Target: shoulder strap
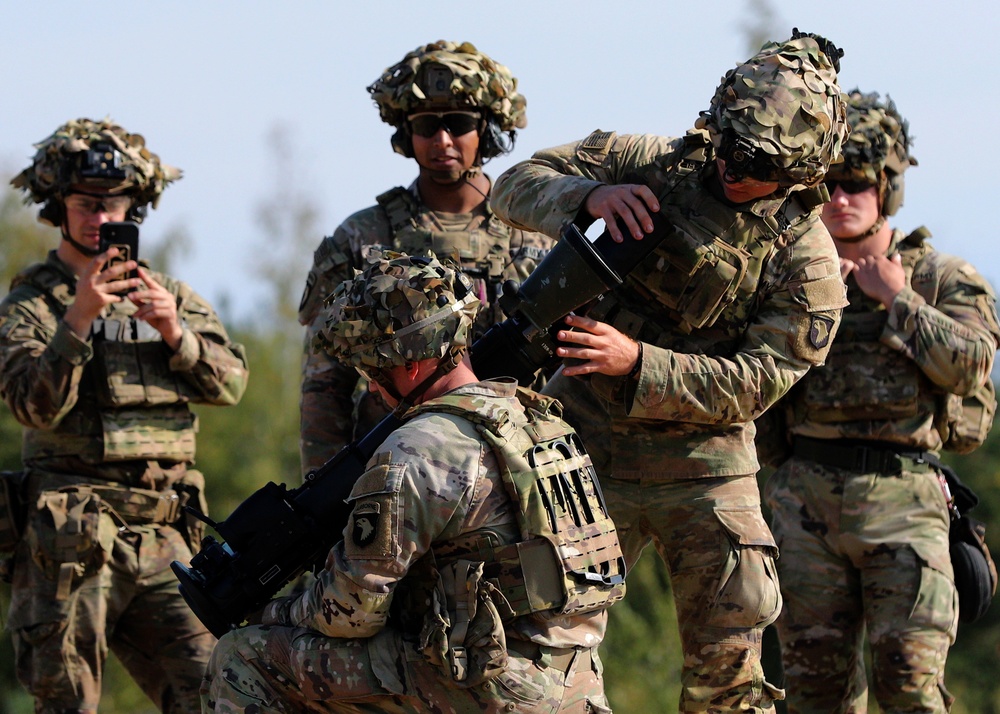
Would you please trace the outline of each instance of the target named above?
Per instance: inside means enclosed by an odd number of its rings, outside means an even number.
[[[383,209],[389,222],[393,235],[408,226],[412,225],[419,213],[419,205],[416,199],[410,191],[403,187],[397,186],[377,196],[376,200],[378,205]]]
[[[43,296],[55,315],[61,317],[72,303],[74,296],[61,273],[50,265],[46,263],[36,263],[23,270],[12,280],[11,291],[21,285],[28,285],[39,291]]]

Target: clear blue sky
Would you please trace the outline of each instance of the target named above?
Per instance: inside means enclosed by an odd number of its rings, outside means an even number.
[[[70,117],[110,115],[131,131],[144,134],[151,149],[186,172],[143,225],[144,240],[159,241],[171,228],[182,227],[193,237],[193,248],[175,272],[215,303],[226,297],[238,315],[250,314],[260,293],[251,269],[254,262],[268,262],[282,247],[265,235],[256,220],[256,208],[274,189],[274,168],[266,137],[276,126],[288,131],[297,188],[321,210],[315,244],[349,214],[372,203],[376,194],[413,179],[415,164],[391,152],[388,127],[381,123],[364,87],[415,46],[438,39],[468,40],[512,69],[528,102],[528,121],[512,155],[492,160],[486,172],[494,176],[535,150],[577,139],[596,129],[679,135],[708,103],[722,74],[752,53],[742,27],[760,22],[759,7],[770,7],[774,39],[784,39],[794,27],[826,35],[844,48],[841,87],[889,93],[910,123],[919,166],[907,173],[906,204],[892,223],[907,230],[927,224],[939,249],[969,258],[995,284],[1000,284],[1000,251],[995,247],[992,186],[997,170],[995,119],[1000,115],[995,52],[1000,21],[993,3],[879,2],[875,0],[809,3],[800,0],[673,2],[647,0],[481,3],[433,2],[214,0],[210,2],[109,0],[100,3],[0,0],[0,117],[0,174],[8,178],[27,163],[34,144]],[[302,254],[303,273],[311,257]]]

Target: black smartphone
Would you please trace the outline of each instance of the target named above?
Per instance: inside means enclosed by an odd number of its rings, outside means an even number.
[[[131,260],[138,261],[139,235],[139,228],[137,223],[129,221],[121,222],[107,222],[100,225],[99,242],[99,251],[103,252],[112,247],[118,248],[119,254],[109,260],[108,267]],[[122,279],[136,278],[138,275],[136,270],[130,270]]]

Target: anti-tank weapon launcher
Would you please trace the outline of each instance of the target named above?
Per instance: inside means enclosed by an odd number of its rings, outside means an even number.
[[[189,567],[176,560],[170,565],[179,581],[179,590],[195,614],[217,638],[241,624],[251,614],[259,610],[285,586],[305,570],[321,566],[333,545],[342,538],[351,512],[346,500],[371,457],[392,431],[403,422],[392,413],[363,438],[347,446],[318,469],[309,472],[301,486],[291,489],[271,481],[250,496],[224,521],[216,522],[195,513],[215,529],[223,541],[207,534]],[[500,305],[510,317],[490,328],[470,349],[476,375],[483,379],[511,376],[524,385],[531,382],[538,370],[557,362],[555,333],[562,324],[562,318],[621,284],[623,279],[662,239],[663,216],[654,216],[654,232],[639,241],[615,242],[605,230],[592,244],[573,223],[566,225],[559,242],[520,286],[510,281],[505,287]]]

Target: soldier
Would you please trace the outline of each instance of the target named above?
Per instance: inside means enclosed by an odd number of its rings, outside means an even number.
[[[360,372],[406,422],[383,442],[351,492],[352,518],[309,591],[273,601],[262,611],[262,624],[231,631],[220,640],[206,674],[203,703],[207,712],[261,711],[526,712],[608,712],[597,648],[603,637],[608,605],[623,596],[621,552],[614,528],[604,508],[589,459],[572,430],[558,416],[559,404],[506,380],[478,381],[467,354],[480,301],[472,279],[432,258],[372,252],[367,269],[339,287],[318,339],[337,359]],[[545,470],[529,465],[524,456],[535,457]]]
[[[556,235],[567,220],[584,227],[601,217],[617,240],[623,239],[618,218],[636,240],[653,231],[653,215],[665,224],[658,247],[629,274],[624,284],[582,314],[567,317],[557,354],[570,360],[543,390],[565,402],[567,416],[590,449],[630,564],[651,541],[669,569],[684,651],[680,709],[685,712],[767,711],[782,693],[764,680],[760,659],[762,631],[781,609],[774,568],[775,544],[761,514],[753,421],[826,354],[846,299],[833,245],[819,218],[819,184],[847,132],[836,74],[842,52],[824,38],[795,32],[789,41],[765,44],[758,54],[726,74],[695,128],[680,139],[597,131],[581,141],[537,153],[498,178],[493,200],[496,213],[514,225]]]
[[[473,279],[484,307],[477,324],[476,337],[503,317],[496,302],[503,280],[525,278],[545,254],[552,241],[545,236],[510,228],[494,216],[488,201],[492,181],[481,171],[486,160],[512,150],[516,131],[526,125],[525,100],[508,68],[493,61],[471,44],[440,41],[413,50],[368,87],[383,121],[396,128],[391,140],[394,151],[417,161],[419,176],[408,188],[396,187],[377,197],[375,205],[353,214],[317,248],[300,307],[299,321],[308,327],[301,399],[301,451],[304,471],[319,466],[356,437],[363,436],[388,413],[384,405],[358,381],[358,375],[312,345],[323,300],[356,269],[363,269],[367,252],[385,248],[454,259]]]
[[[832,197],[821,216],[836,243],[850,303],[826,365],[811,371],[773,412],[785,419],[791,454],[764,486],[782,556],[778,567],[786,606],[777,623],[791,712],[865,712],[868,696],[863,653],[866,630],[870,646],[875,698],[883,711],[947,712],[953,700],[944,686],[945,660],[957,628],[956,596],[949,553],[949,510],[936,455],[942,449],[966,450],[984,437],[990,423],[982,404],[974,408],[972,443],[960,443],[950,415],[962,414],[962,397],[980,397],[994,407],[990,374],[999,337],[994,291],[967,261],[934,251],[923,227],[907,235],[887,223],[903,201],[903,172],[913,164],[908,126],[890,99],[854,91],[849,95],[848,120],[852,128],[842,163],[832,168],[825,182]]]
[[[119,249],[99,250],[99,227],[108,221],[140,220],[180,172],[147,150],[143,137],[111,122],[80,119],[68,122],[38,144],[33,162],[11,181],[33,202],[42,204],[38,220],[60,228],[62,241],[44,262],[29,267],[16,276],[0,308],[0,394],[24,429],[23,448],[28,527],[14,554],[9,627],[13,636],[19,681],[33,694],[38,712],[97,712],[104,666],[109,647],[161,712],[196,711],[201,674],[216,641],[183,602],[169,565],[175,558],[187,563],[200,540],[199,522],[181,512],[185,504],[205,510],[202,473],[192,469],[197,423],[189,402],[234,406],[244,393],[248,372],[243,346],[232,343],[211,307],[186,284],[151,270],[144,262],[107,263]]]

